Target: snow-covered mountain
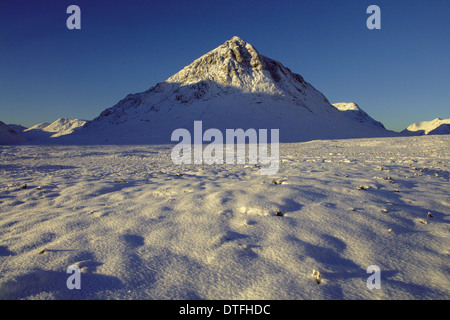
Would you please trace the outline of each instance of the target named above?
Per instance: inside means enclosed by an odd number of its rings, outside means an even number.
[[[338,109],[344,115],[359,122],[367,125],[381,128],[385,129],[384,125],[380,122],[375,120],[371,117],[356,104],[357,103],[351,102],[343,102],[339,103],[333,103],[332,105]]]
[[[7,125],[15,131],[15,132],[20,134],[25,130],[28,128],[19,124],[9,124]]]
[[[84,126],[87,121],[78,119],[77,119],[60,118],[50,124],[48,124],[41,129],[42,131],[52,133],[51,137],[53,138],[56,137],[69,134],[83,126]],[[35,126],[31,128],[24,131],[28,131],[37,126]]]
[[[8,125],[0,121],[0,145],[15,144],[26,142],[26,139],[19,134],[12,128]]]
[[[86,124],[87,120],[72,119],[64,118],[60,118],[55,121],[51,123],[43,123],[37,124],[31,127],[22,129],[20,135],[26,138],[29,142],[34,144],[39,143],[48,143],[54,138],[70,134],[75,131],[79,129]],[[16,128],[24,128],[21,126],[15,125]]]
[[[437,118],[430,121],[424,121],[412,124],[402,131],[403,134],[414,135],[429,135],[446,134],[450,134],[450,119],[445,119]]]
[[[114,106],[104,111],[96,118],[88,123],[78,132],[69,136],[71,141],[81,143],[168,143],[174,129],[185,128],[192,132],[194,120],[203,120],[203,129],[216,128],[220,130],[241,128],[245,130],[249,128],[260,129],[280,129],[280,141],[289,142],[319,139],[390,136],[395,134],[381,127],[371,126],[347,117],[329,103],[327,98],[299,75],[292,72],[280,63],[262,55],[250,44],[238,37],[234,37],[220,46],[200,57],[171,77],[142,93],[130,94]]]

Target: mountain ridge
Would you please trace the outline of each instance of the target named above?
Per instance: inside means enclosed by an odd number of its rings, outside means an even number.
[[[63,118],[60,118],[51,123],[47,123],[47,122],[36,124],[28,128],[15,124],[8,125],[9,128],[14,131],[16,135],[21,138],[14,140],[17,142],[12,142],[12,139],[8,144],[28,143],[31,144],[45,144],[57,142],[52,140],[56,138],[68,135],[79,129],[87,123],[87,120]],[[4,131],[2,136],[5,136]]]

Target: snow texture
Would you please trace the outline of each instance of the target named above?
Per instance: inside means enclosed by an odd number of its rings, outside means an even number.
[[[259,165],[173,165],[170,159],[171,145],[100,146],[1,146],[0,154],[0,299],[450,299],[449,261],[449,156],[450,136],[430,136],[312,141],[304,143],[280,144],[280,173],[270,177],[261,176]],[[81,290],[68,290],[66,268],[76,264],[81,270]],[[381,289],[368,290],[366,283],[368,278],[367,268],[372,265],[380,266],[381,274]]]

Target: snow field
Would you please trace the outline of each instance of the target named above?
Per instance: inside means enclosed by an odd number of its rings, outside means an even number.
[[[416,137],[313,141],[280,145],[280,171],[274,176],[260,176],[258,165],[173,165],[170,158],[171,146],[9,146],[0,148],[0,299],[449,299],[449,292],[449,156],[450,136]],[[81,268],[81,290],[68,290],[66,268],[73,264]],[[381,290],[368,290],[366,268],[377,264],[381,270]],[[313,269],[322,273],[321,283],[317,284],[312,276]]]

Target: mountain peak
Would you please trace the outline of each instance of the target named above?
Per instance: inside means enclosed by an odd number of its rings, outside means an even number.
[[[243,42],[245,43],[245,41],[241,38],[238,36],[234,36],[228,41],[232,41]]]
[[[226,53],[225,56],[229,57],[235,60],[239,63],[250,64],[251,67],[256,67],[261,66],[261,61],[260,63],[261,58],[259,54],[255,48],[249,43],[248,43],[238,36],[234,36],[233,38],[227,41],[221,46],[219,48],[225,48],[228,50],[221,52]]]
[[[268,94],[274,96],[297,97],[299,93],[304,93],[307,88],[307,84],[301,76],[293,73],[279,62],[262,55],[249,43],[236,35],[223,44],[197,59],[177,73],[167,79],[164,83],[170,83],[182,87],[200,83],[202,87],[214,85],[224,88],[233,87],[243,93],[257,93]]]
[[[341,102],[339,103],[334,103],[333,106],[335,106],[338,110],[342,111],[346,111],[350,110],[355,111],[359,111],[361,110],[358,105],[354,102]]]
[[[364,124],[373,126],[381,128],[385,128],[382,123],[375,120],[371,117],[354,102],[343,102],[339,103],[333,103],[332,105],[338,110],[345,116],[352,119]]]
[[[246,42],[246,41],[241,38],[237,36],[233,36],[231,39],[226,41],[223,45],[232,44],[230,45],[242,47],[244,48],[247,44],[251,46],[251,45]]]
[[[168,83],[177,83],[183,86],[205,81],[215,82],[224,86],[245,87],[245,81],[256,76],[256,73],[261,73],[264,64],[264,60],[253,46],[235,35],[233,38],[227,41],[215,49],[209,52],[197,59],[177,73],[165,81]]]

